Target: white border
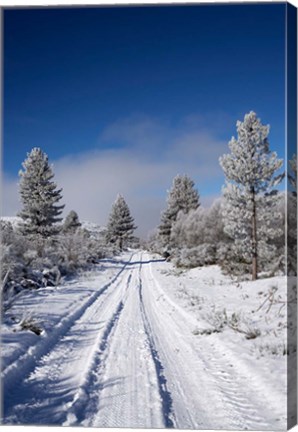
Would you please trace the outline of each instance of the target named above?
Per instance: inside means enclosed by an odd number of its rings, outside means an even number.
[[[97,5],[122,5],[155,4],[185,4],[196,3],[203,4],[226,3],[286,3],[282,1],[263,0],[259,2],[254,0],[245,0],[241,1],[237,0],[216,0],[204,0],[200,1],[196,0],[189,0],[185,1],[181,0],[112,0],[89,0],[85,1],[79,0],[29,0],[0,0],[0,7],[31,6],[67,6],[76,5],[80,6]],[[128,432],[158,432],[158,430],[152,429],[126,429],[102,428],[67,427],[33,426],[5,426],[1,425],[1,430],[8,432],[26,432],[33,429],[33,431],[42,432],[84,432],[88,431],[109,432],[117,432],[121,431]],[[298,7],[298,0],[290,0],[290,3],[297,7]],[[291,430],[294,432],[298,432],[298,426],[296,426]],[[2,43],[1,45],[1,56],[2,54]],[[0,34],[0,44],[2,38]],[[200,432],[204,432],[204,430],[200,430]],[[223,430],[220,432],[228,432]],[[2,103],[2,96],[1,98],[1,105]]]

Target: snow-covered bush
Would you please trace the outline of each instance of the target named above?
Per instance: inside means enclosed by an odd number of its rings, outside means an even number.
[[[55,286],[60,282],[61,277],[73,274],[77,271],[88,266],[104,256],[108,252],[104,247],[103,242],[99,242],[95,239],[91,237],[87,230],[81,228],[71,229],[67,231],[61,230],[59,235],[51,236],[46,239],[39,235],[35,236],[24,236],[18,227],[14,227],[6,221],[1,221],[2,246],[1,249],[1,276],[3,299],[6,304],[10,303],[14,296],[22,290],[27,289],[37,289],[41,287],[51,286]]]
[[[220,310],[218,310],[213,306],[210,313],[207,313],[204,317],[205,321],[210,325],[212,330],[216,332],[221,332],[226,327],[228,320],[226,309]]]
[[[1,220],[1,280],[3,296],[6,297],[13,292],[12,286],[19,283],[24,276],[28,262],[26,255],[30,249],[30,242],[20,234],[18,230],[13,228],[12,224],[9,222]]]
[[[221,201],[217,199],[209,209],[204,209],[200,207],[195,210],[190,210],[188,214],[179,213],[176,221],[173,225],[171,233],[172,255],[172,260],[176,265],[184,267],[193,267],[214,264],[218,263],[223,253],[223,246],[227,246],[228,239],[223,230],[223,225],[221,211]]]
[[[273,341],[269,343],[260,343],[255,345],[253,351],[256,355],[261,357],[274,356],[278,356],[278,357],[282,356],[289,355],[289,351],[285,343],[283,342]]]
[[[215,262],[216,253],[215,246],[207,243],[204,243],[198,246],[190,248],[185,247],[185,248],[175,250],[174,254],[172,259],[173,263],[179,267],[191,268],[199,266],[209,265]]]
[[[23,317],[19,325],[20,330],[27,330],[32,332],[39,336],[42,332],[42,328],[40,324],[38,323],[36,319],[35,319],[30,315]]]
[[[215,332],[220,332],[227,328],[232,330],[237,333],[243,334],[246,339],[249,340],[255,339],[260,336],[261,336],[261,332],[249,318],[239,313],[235,312],[228,314],[226,310],[227,309],[219,310],[214,306],[211,308],[211,312],[207,313],[204,317],[205,321],[212,327],[205,329],[197,334],[203,334],[207,335],[211,334]]]
[[[92,247],[93,243],[89,237],[87,232],[81,229],[78,229],[74,232],[70,232],[63,234],[59,236],[57,248],[55,252],[57,254],[58,264],[63,274],[73,273],[76,269],[84,267],[89,262],[93,259],[95,260],[98,257],[96,257]]]
[[[237,242],[230,242],[225,244],[221,244],[217,251],[218,265],[219,263],[224,274],[228,275],[231,277],[235,276],[243,278],[250,273],[251,265],[250,261],[246,259],[239,253],[237,253],[237,246],[238,246]]]

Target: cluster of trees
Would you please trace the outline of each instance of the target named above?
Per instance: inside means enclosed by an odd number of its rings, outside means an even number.
[[[156,234],[149,242],[149,248],[170,257],[177,265],[189,267],[219,263],[226,272],[241,275],[250,273],[254,281],[261,271],[274,271],[285,268],[285,208],[285,195],[275,189],[285,176],[281,172],[282,162],[275,152],[270,151],[268,138],[269,126],[264,126],[253,111],[246,114],[243,121],[237,121],[237,138],[233,137],[229,143],[230,153],[222,156],[219,161],[226,179],[222,198],[216,201],[210,209],[201,209],[198,192],[192,180],[186,174],[175,177],[171,189],[168,194],[167,207],[161,217],[161,221]],[[293,187],[292,197],[295,197],[297,180],[296,160],[293,159],[290,180]],[[291,237],[296,240],[296,232]]]
[[[161,216],[161,221],[156,233],[147,243],[150,249],[172,259],[177,266],[191,267],[219,263],[226,272],[241,275],[250,273],[255,280],[261,271],[274,271],[282,269],[295,274],[297,251],[296,241],[297,235],[296,207],[297,203],[297,167],[296,156],[291,160],[288,175],[290,189],[287,197],[275,189],[285,176],[281,173],[282,163],[275,152],[270,151],[268,138],[269,126],[264,126],[254,112],[250,112],[237,125],[237,138],[233,137],[229,143],[230,153],[223,155],[219,161],[225,175],[226,181],[221,198],[215,201],[209,210],[200,206],[200,197],[193,180],[188,175],[177,175],[168,194],[167,205]],[[24,287],[55,284],[61,275],[69,274],[105,256],[114,254],[129,246],[138,246],[140,241],[132,235],[136,227],[128,206],[123,197],[118,195],[112,207],[106,229],[97,233],[92,233],[82,225],[76,212],[71,210],[63,222],[61,217],[64,206],[60,204],[63,194],[54,181],[54,174],[47,155],[39,148],[34,148],[27,156],[20,174],[20,194],[22,209],[19,214],[21,222],[15,226],[1,219],[2,247],[2,258],[1,274],[4,291]],[[288,224],[288,262],[285,264],[285,228]],[[289,211],[285,214],[285,199],[287,199]]]
[[[39,286],[54,285],[58,282],[61,276],[68,275],[105,256],[116,253],[136,240],[132,235],[135,228],[134,222],[129,209],[123,197],[119,195],[113,205],[106,230],[94,233],[83,227],[76,212],[72,210],[63,221],[61,216],[64,206],[60,204],[62,197],[62,189],[59,189],[54,181],[54,174],[48,160],[48,156],[39,148],[33,148],[23,163],[23,169],[19,173],[20,179],[19,190],[22,208],[19,214],[19,221],[16,225],[6,220],[1,220],[2,247],[1,266],[1,277],[4,296],[8,296],[24,288],[38,288]]]

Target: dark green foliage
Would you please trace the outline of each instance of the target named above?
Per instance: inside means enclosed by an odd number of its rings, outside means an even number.
[[[73,233],[76,232],[77,229],[81,227],[81,224],[79,220],[78,214],[73,210],[71,210],[65,219],[64,223],[63,224],[63,232]]]
[[[31,152],[27,155],[27,159],[23,163],[23,171],[19,171],[20,179],[20,184],[19,188],[21,200],[23,206],[19,216],[23,219],[22,232],[25,235],[38,236],[44,239],[58,233],[59,229],[56,224],[62,220],[60,216],[65,205],[57,205],[62,197],[61,193],[62,189],[58,189],[53,180],[54,175],[52,169],[49,164],[47,155],[39,148],[33,148]]]
[[[130,213],[130,209],[122,196],[119,194],[116,200],[112,207],[107,227],[107,231],[106,238],[108,243],[114,244],[121,250],[129,244],[133,239],[133,233],[136,228],[134,224],[134,220]]]

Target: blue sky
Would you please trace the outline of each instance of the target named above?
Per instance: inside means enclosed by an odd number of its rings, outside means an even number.
[[[238,119],[242,120],[245,113],[254,110],[265,124],[271,124],[270,141],[272,147],[282,158],[284,154],[284,118],[285,4],[215,5],[183,6],[27,9],[4,10],[4,125],[3,154],[4,180],[7,192],[4,196],[4,212],[14,213],[18,207],[15,190],[17,174],[28,151],[33,147],[41,147],[53,162],[58,184],[65,192],[66,211],[74,208],[83,217],[103,224],[117,192],[123,193],[132,209],[142,232],[155,227],[174,174],[186,172],[192,176],[206,205],[219,195],[224,180],[218,162],[218,156],[228,151],[227,142],[236,132],[235,124]]]

